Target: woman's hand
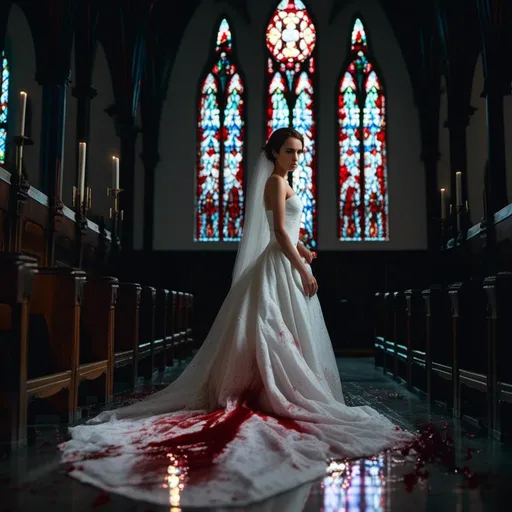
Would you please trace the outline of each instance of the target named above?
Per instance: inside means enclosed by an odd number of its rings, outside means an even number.
[[[303,256],[308,264],[311,264],[313,260],[317,258],[317,253],[313,251],[311,251],[304,247],[302,256]]]
[[[303,244],[299,242],[297,246],[298,251],[301,257],[305,259],[308,264],[312,263],[313,259],[317,258],[317,253],[313,251],[308,250]]]
[[[313,296],[317,293],[318,289],[318,285],[315,277],[307,270],[301,274],[301,278],[304,291],[305,295],[309,297]]]

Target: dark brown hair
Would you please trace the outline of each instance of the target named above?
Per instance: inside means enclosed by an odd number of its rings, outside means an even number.
[[[279,153],[280,149],[288,138],[294,138],[299,140],[302,144],[302,148],[304,149],[304,138],[298,131],[291,127],[285,127],[276,130],[272,133],[266,144],[263,146],[267,159],[273,163],[275,163],[275,157],[273,152]]]

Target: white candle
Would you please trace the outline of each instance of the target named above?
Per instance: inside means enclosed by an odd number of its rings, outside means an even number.
[[[85,173],[86,151],[86,142],[79,142],[79,163],[78,167],[79,173],[78,179],[79,189],[80,204],[82,205],[84,201],[85,187]]]
[[[446,190],[443,188],[442,187],[440,191],[441,193],[441,219],[446,219]]]
[[[26,111],[27,97],[27,93],[21,90],[20,95],[20,135],[23,136],[25,135],[25,125]]]
[[[461,171],[457,171],[456,174],[456,206],[460,206],[463,204],[462,201],[462,175]]]
[[[114,156],[112,160],[113,162],[113,189],[119,189],[119,158]]]

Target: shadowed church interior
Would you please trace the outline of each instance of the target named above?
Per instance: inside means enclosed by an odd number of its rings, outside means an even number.
[[[67,427],[85,421],[102,410],[141,400],[178,377],[201,345],[229,289],[233,264],[243,228],[247,183],[264,142],[275,129],[292,125],[305,137],[305,153],[288,181],[304,205],[300,231],[302,243],[319,254],[312,266],[348,405],[371,405],[402,428],[417,433],[416,454],[387,452],[362,460],[326,461],[326,477],[244,510],[278,511],[507,510],[505,494],[511,481],[512,357],[512,203],[512,4],[504,0],[192,0],[3,0],[0,4],[0,448],[1,511],[51,507],[55,510],[180,510],[180,491],[187,483],[161,475],[170,497],[167,508],[138,502],[71,480],[59,460],[57,445],[67,438]]]

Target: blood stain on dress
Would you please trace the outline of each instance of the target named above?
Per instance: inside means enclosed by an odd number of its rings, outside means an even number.
[[[245,394],[245,400],[240,400],[236,406],[228,412],[223,409],[206,414],[196,415],[179,424],[180,429],[186,430],[197,426],[196,431],[180,434],[172,433],[168,438],[158,441],[150,442],[141,447],[141,457],[136,466],[137,473],[144,476],[157,473],[165,474],[170,463],[171,456],[186,476],[188,482],[196,482],[208,477],[215,465],[215,460],[236,437],[240,438],[240,432],[243,425],[254,416],[258,416],[266,422],[275,422],[282,427],[288,430],[303,433],[304,429],[300,424],[292,420],[271,416],[258,412],[259,407],[255,396]],[[158,419],[161,426],[165,419]],[[176,424],[174,417],[172,423]]]

